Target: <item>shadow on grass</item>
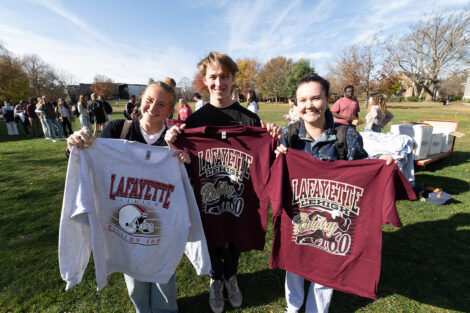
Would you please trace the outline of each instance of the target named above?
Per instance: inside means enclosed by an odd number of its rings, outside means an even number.
[[[429,186],[442,188],[444,192],[451,193],[449,194],[456,195],[461,194],[466,192],[470,190],[470,184],[463,180],[449,177],[432,175],[426,174],[421,174],[416,176],[416,186],[419,186],[423,184]]]
[[[0,141],[3,142],[12,142],[23,141],[27,141],[32,140],[37,138],[29,137],[28,137],[24,135],[20,134],[21,135],[12,136],[6,135],[1,137]]]
[[[243,304],[242,308],[247,308],[267,305],[280,299],[284,298],[284,282],[285,272],[282,270],[265,269],[254,273],[237,274],[237,280],[243,293]],[[209,287],[207,287],[207,292],[191,297],[179,298],[178,300],[179,310],[182,312],[205,312],[210,312],[208,301],[209,295]],[[225,307],[225,312],[238,311],[241,309],[233,309],[227,301]]]
[[[458,165],[468,163],[470,160],[470,152],[456,151],[454,151],[453,154],[442,159],[436,161],[425,166],[421,166],[415,165],[415,170],[420,171],[424,170],[433,172],[436,171],[441,170],[444,168]]]
[[[458,213],[449,219],[418,223],[406,226],[395,232],[383,233],[382,271],[378,291],[379,298],[398,294],[419,302],[450,310],[469,312],[470,306],[470,297],[468,297],[470,270],[470,256],[469,252],[470,236],[470,213]],[[335,292],[332,303],[330,312],[353,312],[373,301],[339,292]]]

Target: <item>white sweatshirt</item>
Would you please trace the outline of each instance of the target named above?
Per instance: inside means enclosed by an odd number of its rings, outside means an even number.
[[[184,252],[195,267],[197,274],[208,274],[211,268],[207,245],[194,195],[184,165],[173,156],[174,150],[167,147],[152,146],[126,140],[98,138],[90,148],[84,150],[72,149],[67,172],[59,234],[59,261],[61,276],[67,282],[66,291],[80,282],[87,266],[92,249],[98,290],[106,286],[108,275],[115,272],[122,272],[140,281],[166,283],[175,271]]]

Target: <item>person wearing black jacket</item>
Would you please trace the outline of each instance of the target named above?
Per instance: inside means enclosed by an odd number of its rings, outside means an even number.
[[[89,105],[89,110],[92,110],[94,118],[94,136],[96,136],[98,132],[98,128],[102,131],[104,127],[107,119],[107,115],[105,110],[102,104],[98,101],[97,100],[97,95],[93,92],[90,97],[91,97],[91,102]]]
[[[113,111],[112,107],[111,106],[104,96],[99,96],[98,99],[99,103],[100,102],[104,109],[107,115],[107,122],[110,122],[111,120],[111,115]]]

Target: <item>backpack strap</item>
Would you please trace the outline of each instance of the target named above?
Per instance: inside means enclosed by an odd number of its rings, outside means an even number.
[[[300,129],[300,122],[296,122],[288,125],[287,134],[287,143],[288,147],[293,147],[294,143],[298,137],[298,136]]]
[[[350,126],[344,125],[340,125],[342,126],[338,126],[335,128],[336,140],[334,144],[336,150],[337,150],[339,157],[340,160],[347,160],[347,156],[348,152],[346,141],[346,134],[349,127]]]
[[[120,139],[125,139],[125,138],[127,135],[130,127],[132,123],[132,120],[125,120],[123,124],[122,130],[121,132]]]

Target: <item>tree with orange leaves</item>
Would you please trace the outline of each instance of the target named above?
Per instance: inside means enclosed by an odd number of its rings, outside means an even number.
[[[104,97],[107,99],[112,99],[116,97],[117,93],[117,87],[115,83],[109,78],[104,75],[96,74],[98,75],[95,75],[93,84],[91,86],[91,90],[95,93]]]
[[[193,80],[192,85],[194,89],[194,92],[200,93],[202,97],[206,102],[209,98],[209,92],[206,85],[204,83],[202,74],[198,72],[195,76]]]
[[[237,91],[245,95],[251,90],[256,90],[256,80],[259,70],[260,65],[255,59],[248,58],[236,61],[237,65],[238,65],[239,71],[236,76],[235,83]]]

